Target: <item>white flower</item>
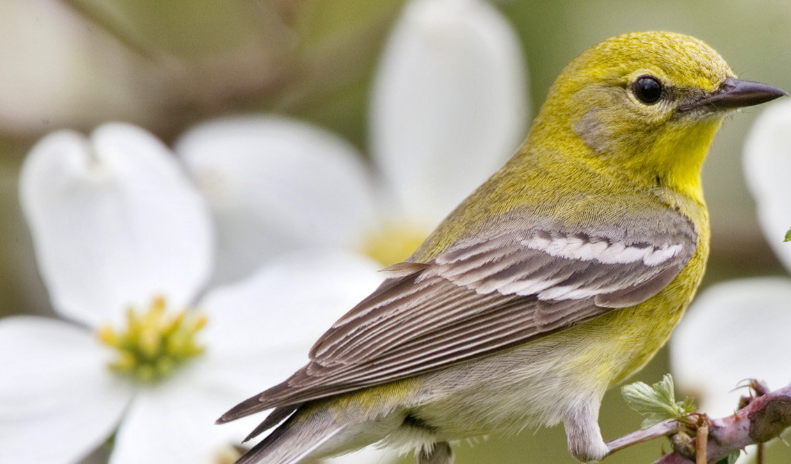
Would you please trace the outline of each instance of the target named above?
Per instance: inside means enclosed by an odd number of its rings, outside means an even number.
[[[5,133],[26,137],[42,133],[52,127],[92,125],[108,117],[122,117],[140,120],[149,112],[154,111],[152,103],[161,100],[151,95],[156,92],[152,80],[139,72],[140,62],[117,41],[88,24],[69,5],[54,1],[3,0],[0,4],[0,61],[3,65],[0,72],[4,85],[0,86],[0,125]]]
[[[355,234],[369,226],[373,213],[371,191],[361,156],[354,148],[336,136],[303,123],[279,117],[269,116],[219,120],[193,128],[176,144],[176,149],[199,190],[204,194],[215,218],[219,245],[217,260],[217,273],[222,281],[234,280],[256,268],[261,262],[279,253],[310,245],[352,247]]]
[[[791,363],[787,355],[791,350],[791,278],[766,277],[723,282],[706,289],[692,304],[687,315],[675,332],[670,344],[672,369],[679,386],[696,397],[701,410],[715,417],[732,414],[737,408],[739,397],[747,394],[746,389],[736,389],[747,379],[753,378],[764,381],[772,389],[783,387],[791,381]],[[786,268],[791,272],[791,243],[782,243],[785,233],[791,225],[791,102],[780,102],[765,110],[756,121],[746,143],[744,154],[744,164],[747,182],[756,201],[760,223],[767,239]],[[749,448],[740,463],[756,455]]]
[[[218,229],[220,249],[217,280],[228,281],[238,277],[227,271],[245,272],[252,264],[285,249],[309,244],[336,245],[369,254],[388,264],[406,257],[444,216],[497,169],[516,149],[526,130],[525,68],[514,31],[492,5],[482,0],[419,0],[408,3],[386,46],[373,87],[371,110],[371,154],[378,170],[371,174],[355,149],[332,134],[306,124],[274,116],[235,118],[211,122],[192,129],[175,146],[216,216],[224,218]],[[260,238],[265,236],[267,245],[260,245]]]
[[[20,183],[21,201],[33,235],[37,259],[54,308],[71,322],[27,316],[0,319],[0,462],[29,463],[67,463],[79,460],[116,433],[111,464],[151,462],[188,463],[215,463],[260,420],[258,416],[219,428],[213,421],[236,402],[280,381],[306,362],[309,345],[338,317],[379,283],[374,264],[357,256],[335,252],[294,253],[272,261],[250,277],[232,286],[212,289],[198,300],[212,267],[213,240],[208,208],[165,146],[144,131],[128,125],[114,124],[98,128],[89,140],[73,132],[52,133],[33,148],[24,165]],[[136,310],[132,324],[124,321],[127,307]]]
[[[371,110],[371,151],[384,177],[405,209],[422,226],[431,228],[474,189],[492,174],[515,150],[524,137],[526,129],[526,71],[517,37],[507,22],[489,2],[478,0],[418,0],[407,5],[388,42],[375,80]]]

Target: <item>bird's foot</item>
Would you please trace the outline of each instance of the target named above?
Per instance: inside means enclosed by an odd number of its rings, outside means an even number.
[[[583,462],[600,461],[610,453],[610,449],[603,440],[598,423],[599,398],[590,398],[586,401],[580,401],[575,408],[567,413],[564,421],[567,437],[567,443],[569,451],[576,460]]]
[[[569,451],[576,460],[587,463],[588,462],[595,462],[600,461],[606,457],[610,452],[610,450],[603,440],[597,441],[599,442],[575,443],[569,442]]]

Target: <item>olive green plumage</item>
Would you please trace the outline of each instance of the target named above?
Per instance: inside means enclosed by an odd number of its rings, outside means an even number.
[[[567,66],[556,81],[527,138],[512,159],[452,212],[406,262],[391,267],[382,286],[337,322],[311,349],[311,363],[286,381],[238,405],[220,419],[221,423],[268,408],[276,409],[252,435],[285,421],[238,462],[285,464],[346,452],[373,443],[417,449],[420,463],[449,463],[453,459],[448,442],[482,434],[515,432],[529,425],[564,423],[571,453],[581,461],[597,460],[609,453],[597,425],[599,404],[606,389],[641,368],[666,341],[691,300],[702,277],[708,253],[709,221],[700,183],[700,168],[727,109],[765,102],[785,93],[772,87],[738,79],[718,54],[697,39],[664,31],[621,35],[590,48]]]

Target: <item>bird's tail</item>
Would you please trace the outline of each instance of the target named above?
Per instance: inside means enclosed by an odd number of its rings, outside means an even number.
[[[276,429],[241,457],[235,464],[297,464],[308,458],[313,460],[331,453],[331,449],[336,447],[338,435],[344,430],[345,425],[338,422],[330,411],[324,410],[307,412],[302,407]]]

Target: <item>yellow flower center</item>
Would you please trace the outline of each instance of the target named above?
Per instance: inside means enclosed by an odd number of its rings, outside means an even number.
[[[122,330],[115,330],[109,326],[101,326],[97,332],[99,339],[105,344],[117,350],[117,356],[109,365],[109,369],[142,382],[152,382],[160,380],[185,361],[203,353],[204,348],[197,343],[196,335],[205,325],[207,320],[204,314],[188,314],[187,310],[171,314],[166,314],[166,302],[164,298],[158,297],[153,300],[147,312],[138,313],[131,307],[127,312],[127,327]]]
[[[408,258],[423,241],[427,235],[424,229],[413,225],[407,225],[391,223],[386,223],[377,231],[369,235],[363,245],[363,252],[386,266],[400,262]]]

